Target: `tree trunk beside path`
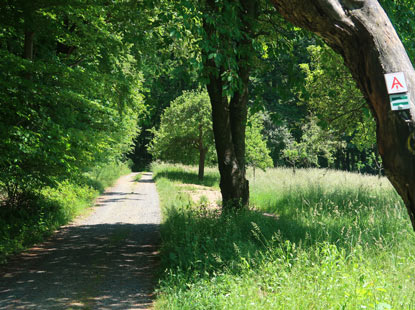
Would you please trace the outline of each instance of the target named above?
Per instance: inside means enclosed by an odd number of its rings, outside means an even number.
[[[157,267],[158,255],[160,213],[158,196],[151,174],[144,174],[139,182],[134,181],[136,174],[130,174],[119,179],[115,186],[106,191],[97,201],[92,213],[88,216],[60,229],[50,240],[12,259],[7,265],[0,267],[0,310],[13,309],[98,309],[102,310],[125,309],[146,309],[151,307],[154,282],[153,271]]]
[[[249,75],[252,63],[252,40],[250,36],[253,21],[257,18],[257,6],[255,1],[247,0],[240,0],[238,13],[241,23],[239,31],[244,34],[243,38],[233,39],[233,49],[239,50],[235,60],[238,64],[237,75],[241,86],[234,90],[231,97],[224,91],[226,86],[223,80],[223,75],[228,69],[226,64],[218,64],[209,55],[205,55],[205,66],[209,81],[207,84],[207,88],[212,108],[212,121],[220,178],[220,186],[222,197],[222,205],[224,210],[236,210],[247,206],[249,202],[249,183],[246,178],[245,145],[245,136],[247,116]],[[204,20],[203,26],[209,38],[219,31],[208,20]],[[210,10],[216,14],[220,14],[219,4],[212,0],[207,1]],[[233,36],[223,36],[222,40],[229,40]],[[222,49],[219,45],[213,48]]]
[[[410,96],[415,103],[415,74],[414,69],[398,36],[384,11],[377,0],[272,0],[275,7],[282,16],[294,24],[309,30],[319,35],[336,51],[341,54],[368,103],[377,124],[377,139],[379,152],[383,159],[386,175],[405,202],[413,226],[415,229],[415,151],[413,147],[415,112],[413,104],[408,114],[391,110],[388,94],[384,78],[384,73],[404,72]]]

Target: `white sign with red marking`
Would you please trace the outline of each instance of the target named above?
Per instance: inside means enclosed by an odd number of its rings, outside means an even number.
[[[404,93],[408,91],[406,82],[405,77],[403,72],[399,72],[395,73],[389,73],[384,75],[387,87],[388,94]]]

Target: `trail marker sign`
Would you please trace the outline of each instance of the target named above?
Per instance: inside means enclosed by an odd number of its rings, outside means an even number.
[[[393,111],[398,110],[403,110],[410,109],[410,98],[408,93],[404,93],[402,94],[393,94],[389,96],[390,98],[391,108]]]
[[[403,72],[399,72],[395,73],[390,73],[383,75],[385,76],[385,80],[387,87],[388,94],[404,93],[408,91],[406,82],[405,77]]]

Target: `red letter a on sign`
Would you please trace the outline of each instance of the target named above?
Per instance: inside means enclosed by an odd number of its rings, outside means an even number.
[[[393,89],[396,85],[397,90],[399,89],[399,85],[402,89],[403,87],[403,86],[399,81],[397,78],[398,77],[394,77],[391,89]]]

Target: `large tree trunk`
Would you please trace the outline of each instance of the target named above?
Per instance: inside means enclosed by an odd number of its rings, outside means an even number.
[[[249,191],[248,182],[245,178],[245,135],[246,113],[246,101],[238,100],[237,104],[234,99],[229,103],[227,98],[223,94],[222,81],[220,76],[216,78],[212,77],[207,87],[212,107],[212,113],[213,129],[219,169],[221,178],[220,185],[224,209],[232,209],[239,208],[248,204],[249,198]]]
[[[239,16],[241,23],[241,30],[245,35],[243,39],[239,39],[234,42],[235,49],[239,51],[236,61],[239,65],[238,75],[241,87],[235,90],[230,100],[225,92],[222,75],[225,70],[223,65],[218,66],[213,59],[205,58],[205,68],[207,69],[209,80],[207,87],[212,107],[212,115],[213,129],[219,169],[221,178],[220,185],[223,203],[223,209],[238,209],[248,205],[249,199],[249,184],[245,177],[246,172],[245,165],[245,133],[247,117],[248,91],[250,60],[252,53],[252,48],[251,39],[248,34],[251,32],[251,24],[255,19],[257,12],[257,6],[255,1],[249,0],[239,0],[240,7]],[[204,22],[204,29],[209,36],[215,33],[217,30],[211,22]],[[217,14],[221,14],[217,10],[215,1],[211,0],[207,2],[211,10]]]
[[[272,0],[275,7],[280,14],[295,25],[308,29],[322,37],[334,50],[341,54],[366,99],[377,122],[377,139],[379,151],[383,159],[386,175],[402,198],[407,208],[413,226],[415,229],[415,160],[413,150],[408,145],[412,138],[411,134],[414,132],[415,117],[413,104],[407,116],[401,112],[391,111],[387,90],[384,79],[384,74],[394,72],[404,72],[411,98],[415,100],[415,72],[404,48],[387,16],[384,11],[376,0]]]

